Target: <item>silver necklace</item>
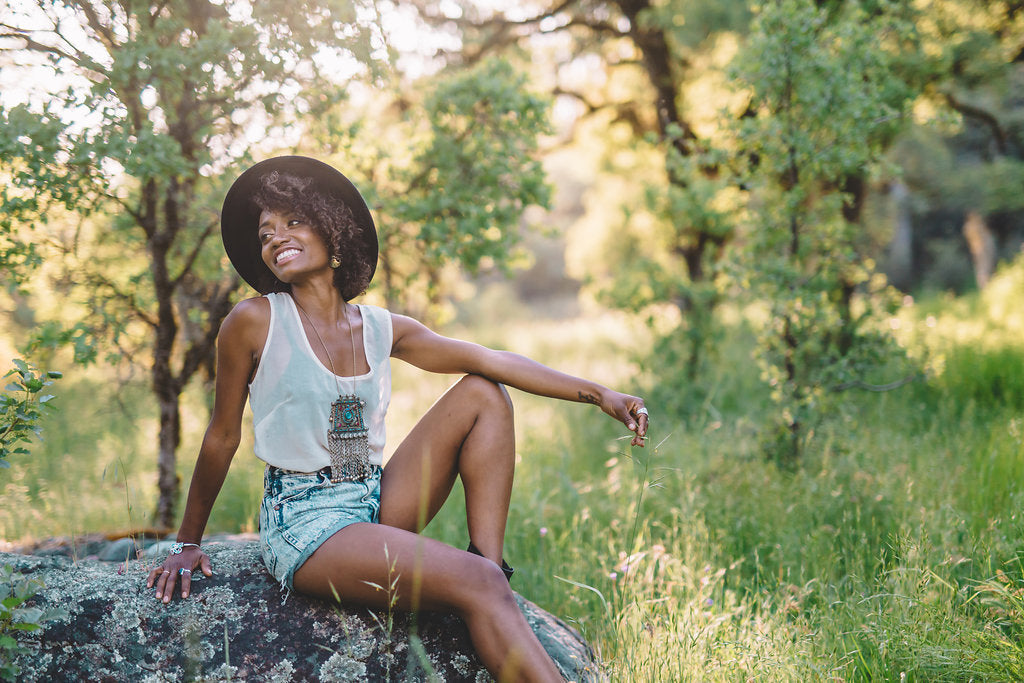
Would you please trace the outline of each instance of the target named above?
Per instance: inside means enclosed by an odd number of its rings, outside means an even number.
[[[349,330],[352,353],[352,389],[348,395],[342,395],[340,383],[329,351],[311,318],[296,299],[292,297],[301,313],[305,316],[325,352],[339,394],[338,399],[331,404],[330,425],[327,436],[331,463],[331,482],[336,483],[343,481],[363,481],[372,474],[372,467],[369,460],[370,450],[368,439],[368,430],[363,421],[363,408],[366,403],[355,394],[357,359],[353,329],[346,302],[345,304],[345,317]]]

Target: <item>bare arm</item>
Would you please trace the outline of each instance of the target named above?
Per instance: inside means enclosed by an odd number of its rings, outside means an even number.
[[[431,372],[458,374],[477,374],[492,380],[533,394],[570,401],[594,404],[635,432],[632,444],[642,446],[648,422],[643,399],[612,390],[595,382],[559,372],[521,355],[506,351],[498,351],[472,343],[444,337],[433,332],[420,323],[408,317],[392,314],[394,333],[392,356]]]
[[[173,595],[176,582],[181,577],[181,597],[188,597],[192,570],[199,568],[208,576],[212,574],[208,556],[198,548],[210,514],[240,441],[242,413],[248,393],[248,382],[257,362],[269,325],[269,307],[265,300],[254,299],[240,302],[225,319],[218,336],[216,392],[213,413],[202,443],[190,485],[184,515],[177,537],[178,542],[193,544],[182,549],[181,553],[169,555],[161,565],[150,572],[147,587],[157,586],[156,597],[168,603]]]

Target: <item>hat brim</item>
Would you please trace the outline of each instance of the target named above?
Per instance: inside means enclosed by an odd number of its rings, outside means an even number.
[[[253,200],[264,176],[273,171],[313,180],[310,189],[342,201],[351,210],[357,226],[357,240],[353,248],[357,250],[362,260],[369,265],[367,277],[359,292],[367,287],[376,269],[378,254],[378,240],[372,216],[362,196],[351,182],[341,173],[326,163],[305,156],[281,156],[259,162],[242,173],[235,181],[226,195],[221,212],[221,231],[225,250],[234,268],[247,283],[263,295],[273,290],[265,285],[274,281],[274,276],[262,259],[257,230],[261,209]]]

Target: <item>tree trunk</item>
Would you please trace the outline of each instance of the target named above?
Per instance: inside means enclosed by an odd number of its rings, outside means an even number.
[[[163,221],[152,221],[147,240],[152,264],[152,274],[154,290],[157,301],[157,317],[154,332],[152,383],[159,404],[160,424],[158,439],[158,487],[159,495],[154,522],[158,527],[169,529],[173,527],[179,484],[176,472],[176,449],[180,440],[179,394],[183,385],[174,375],[172,360],[179,331],[173,301],[176,285],[170,275],[168,260],[171,246],[180,228],[177,207],[178,182],[171,178],[163,194]],[[160,191],[154,181],[149,185],[147,197],[154,209],[151,215],[156,216]]]
[[[963,233],[970,249],[978,290],[984,289],[995,270],[996,264],[996,243],[994,235],[981,214],[975,211],[968,211],[963,228]]]
[[[901,181],[895,181],[889,193],[894,209],[894,234],[888,248],[886,271],[890,280],[895,287],[905,291],[909,290],[913,280],[913,227],[911,213],[909,205],[909,191],[905,183]]]
[[[159,495],[155,515],[155,523],[158,528],[168,530],[174,527],[177,499],[180,488],[180,480],[176,471],[176,453],[180,440],[180,402],[178,393],[172,390],[157,388],[159,402],[160,424],[158,442],[158,485]]]

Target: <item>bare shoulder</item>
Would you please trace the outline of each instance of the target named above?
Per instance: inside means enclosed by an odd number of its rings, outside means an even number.
[[[225,322],[234,318],[241,322],[254,323],[262,323],[269,324],[270,317],[270,301],[265,297],[261,296],[243,300],[236,304],[225,320]]]
[[[255,346],[261,347],[260,339],[265,341],[269,329],[271,312],[270,303],[265,297],[255,297],[241,301],[235,305],[222,324],[219,336],[221,341],[228,341],[235,343],[256,342]]]
[[[400,314],[389,312],[391,317],[393,334],[393,355],[403,347],[434,334],[426,326],[413,318]]]
[[[424,325],[418,321],[410,317],[389,311],[391,318],[393,330],[396,338],[401,335],[426,329]]]

